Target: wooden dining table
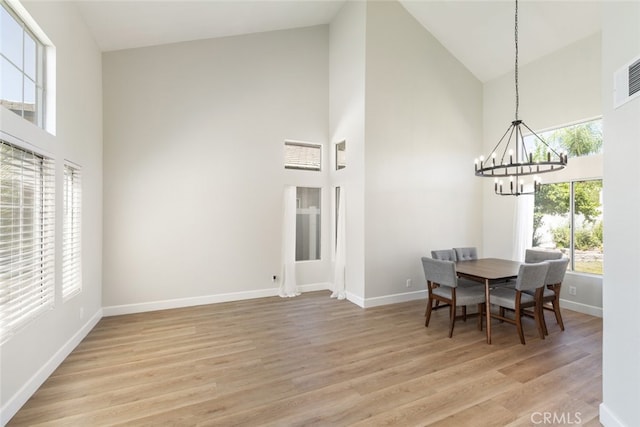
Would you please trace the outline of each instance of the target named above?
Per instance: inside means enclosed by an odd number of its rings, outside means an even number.
[[[456,261],[456,269],[459,276],[485,284],[486,308],[485,312],[486,318],[486,327],[487,343],[491,345],[491,324],[489,310],[490,312],[490,289],[492,285],[517,277],[521,262],[511,260],[495,258],[480,258],[480,259],[460,261]]]

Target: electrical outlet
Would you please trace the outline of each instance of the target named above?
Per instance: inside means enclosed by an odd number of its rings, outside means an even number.
[[[575,296],[577,292],[577,290],[575,286],[569,286],[569,295],[571,295]]]
[[[406,282],[406,287],[409,288],[412,286],[412,279],[407,279]]]

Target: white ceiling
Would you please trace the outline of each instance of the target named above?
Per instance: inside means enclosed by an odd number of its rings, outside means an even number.
[[[448,50],[483,82],[490,80],[514,69],[515,54],[514,27],[515,1],[429,1],[399,0],[408,11],[444,45]],[[518,29],[519,63],[523,64],[535,60],[600,31],[600,3],[596,1],[560,1],[520,0],[518,8]]]
[[[177,0],[169,1],[140,0],[136,1],[90,0],[77,0],[77,5],[99,47],[104,51],[109,51],[177,42],[316,25],[329,23],[347,0],[199,0],[193,1]],[[400,0],[401,4],[480,80],[484,82],[510,71],[514,66],[514,1],[462,0],[437,1],[433,0]],[[596,1],[563,1],[519,0],[519,58],[522,65],[599,31],[600,27],[600,3]]]

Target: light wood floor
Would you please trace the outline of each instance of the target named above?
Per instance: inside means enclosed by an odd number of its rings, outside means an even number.
[[[113,425],[236,426],[380,426],[507,426],[554,425],[540,422],[555,415],[556,424],[598,426],[598,406],[601,401],[602,319],[564,310],[566,331],[561,333],[550,312],[546,313],[550,336],[540,341],[533,320],[525,319],[526,346],[520,345],[514,325],[494,323],[493,345],[486,345],[484,333],[477,331],[475,319],[457,323],[452,340],[447,337],[447,311],[434,311],[429,329],[424,327],[424,304],[423,300],[362,310],[347,301],[330,300],[328,292],[313,292],[292,299],[270,298],[104,318],[16,415],[9,426],[32,425],[101,426]]]

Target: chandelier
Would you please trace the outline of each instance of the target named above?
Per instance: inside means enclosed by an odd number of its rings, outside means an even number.
[[[515,118],[494,148],[487,157],[481,156],[475,160],[475,176],[494,178],[494,192],[499,195],[511,195],[515,196],[536,194],[540,189],[541,181],[539,174],[557,171],[567,166],[567,154],[557,152],[519,118],[518,54],[518,0],[515,4],[515,91],[516,97]],[[531,134],[537,146],[534,152],[526,148],[523,132],[523,127]],[[532,176],[531,180],[526,180],[528,176]]]

